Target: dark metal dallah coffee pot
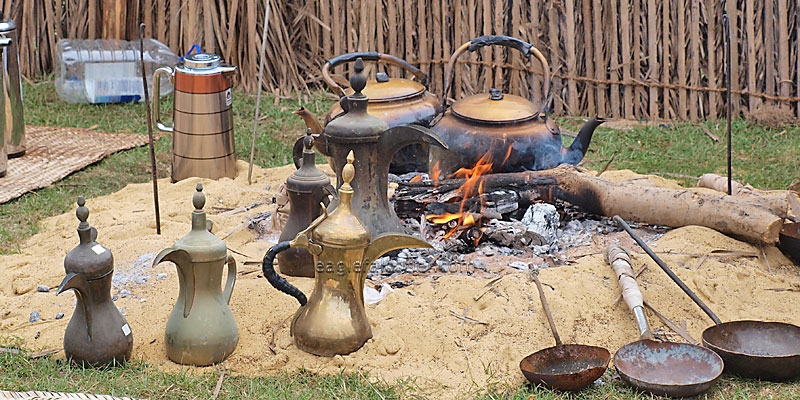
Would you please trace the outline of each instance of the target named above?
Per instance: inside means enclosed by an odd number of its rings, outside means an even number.
[[[331,184],[330,179],[325,173],[316,168],[315,161],[316,154],[313,150],[313,144],[314,140],[309,129],[303,142],[304,147],[301,167],[288,178],[285,185],[289,199],[290,209],[286,224],[280,235],[279,241],[291,240],[301,231],[305,229],[321,214],[319,203],[328,203],[328,194],[335,194],[335,190]],[[306,248],[296,247],[283,252],[278,255],[278,263],[281,273],[292,276],[314,277],[313,258]]]
[[[345,355],[357,350],[373,335],[365,310],[363,291],[367,273],[373,261],[388,251],[412,247],[431,247],[427,242],[408,235],[387,233],[374,238],[354,213],[353,207],[358,204],[351,183],[357,174],[357,168],[353,165],[354,157],[351,151],[342,172],[343,183],[338,192],[340,204],[329,214],[320,206],[324,213],[291,241],[280,242],[271,248],[264,257],[262,267],[265,278],[277,289],[296,298],[301,306],[294,315],[290,330],[297,347],[304,351],[321,356]],[[274,257],[289,248],[306,248],[314,257],[315,285],[310,298],[275,272],[273,265]]]
[[[404,231],[394,210],[389,204],[387,194],[389,167],[393,156],[400,148],[413,143],[426,143],[430,145],[446,148],[446,144],[429,129],[416,125],[398,126],[390,129],[386,122],[367,113],[369,99],[362,92],[366,84],[363,61],[359,59],[355,61],[355,73],[350,76],[350,83],[354,93],[339,101],[346,113],[330,122],[320,135],[316,148],[322,153],[331,157],[337,176],[337,188],[343,184],[341,172],[345,164],[348,153],[353,150],[355,157],[355,177],[352,182],[352,186],[355,191],[353,209],[358,218],[367,228],[372,236],[389,232],[400,233]],[[335,198],[330,207],[335,207],[336,202]]]
[[[87,223],[89,212],[83,197],[78,197],[76,215],[79,220],[78,233],[80,244],[68,253],[64,260],[66,276],[57,290],[57,295],[67,290],[75,290],[77,305],[65,332],[64,341],[64,349],[66,356],[76,363],[103,366],[111,364],[122,364],[130,358],[133,344],[133,339],[130,327],[113,302],[110,294],[113,270],[113,257],[111,251],[96,242],[97,231]]]
[[[236,278],[236,263],[233,257],[229,256],[224,242],[208,231],[206,215],[203,209],[205,202],[202,183],[198,183],[192,201],[195,208],[192,214],[192,228],[190,232],[175,243],[174,247],[162,250],[153,261],[154,266],[164,261],[170,261],[176,264],[180,287],[178,298],[167,322],[165,334],[167,355],[169,359],[177,363],[199,366],[206,366],[221,362],[233,352],[238,343],[238,330],[232,313],[228,306]],[[227,264],[227,277],[224,290],[221,289],[222,270]]]

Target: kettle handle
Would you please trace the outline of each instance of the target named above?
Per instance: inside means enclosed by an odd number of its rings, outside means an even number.
[[[263,259],[262,270],[264,276],[274,288],[297,299],[301,306],[305,306],[307,302],[307,298],[305,294],[287,281],[276,272],[274,268],[274,260],[277,254],[290,248],[292,243],[289,241],[284,241],[278,243],[269,249]]]
[[[473,52],[483,47],[491,45],[501,45],[519,50],[524,56],[529,58],[532,55],[538,59],[542,65],[543,73],[543,87],[545,99],[549,96],[551,74],[549,64],[547,60],[539,50],[531,44],[513,37],[498,35],[488,35],[475,38],[460,46],[452,55],[445,69],[445,86],[440,106],[440,109],[444,112],[448,93],[451,89],[454,78],[454,70],[457,59],[461,54],[467,51]]]
[[[228,305],[229,304],[232,294],[233,289],[235,284],[237,271],[236,261],[232,256],[228,255],[226,264],[228,269],[226,282],[224,291],[223,292],[223,297]]]
[[[174,85],[174,71],[169,67],[162,67],[155,70],[153,76],[153,110],[153,115],[158,129],[165,132],[172,132],[174,127],[165,125],[160,118],[160,75],[165,74],[169,77],[170,82]]]
[[[322,69],[322,76],[325,82],[335,94],[341,98],[346,96],[344,89],[334,81],[330,75],[330,69],[340,64],[348,62],[353,62],[360,58],[364,61],[368,61],[381,62],[401,67],[415,76],[427,90],[429,82],[428,75],[401,58],[387,54],[375,52],[354,52],[337,56],[327,60]]]

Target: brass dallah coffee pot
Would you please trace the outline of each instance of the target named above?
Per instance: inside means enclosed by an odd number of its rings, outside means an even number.
[[[313,150],[313,144],[314,140],[309,129],[303,141],[304,148],[301,166],[287,180],[285,186],[289,199],[290,209],[286,224],[279,237],[279,241],[284,241],[292,239],[302,230],[307,228],[321,213],[319,206],[320,202],[328,204],[328,194],[335,194],[335,190],[331,184],[330,179],[325,173],[316,168],[315,163],[316,154]],[[281,274],[293,276],[314,277],[313,257],[306,248],[296,247],[283,252],[278,255],[278,264]]]
[[[345,158],[351,150],[355,156],[355,176],[352,182],[354,197],[353,209],[358,218],[373,236],[389,232],[404,233],[394,209],[389,205],[387,193],[389,168],[394,154],[401,148],[409,144],[422,143],[447,148],[446,144],[432,131],[419,125],[397,126],[390,129],[386,122],[367,113],[369,99],[362,92],[366,85],[367,79],[363,72],[364,66],[363,62],[359,57],[354,64],[355,72],[350,78],[351,88],[356,92],[340,100],[340,104],[347,113],[329,122],[314,145],[323,155],[330,156],[333,162],[333,168],[337,175],[337,188],[343,184],[341,172],[346,163]],[[335,207],[335,198],[330,207]]]
[[[200,366],[205,366],[221,362],[233,352],[238,343],[238,330],[232,313],[228,306],[234,286],[237,269],[235,259],[227,254],[227,248],[224,242],[208,231],[206,215],[203,209],[205,202],[202,183],[198,183],[192,201],[195,208],[192,214],[192,229],[187,235],[177,241],[174,247],[162,250],[153,261],[154,266],[164,261],[176,263],[180,287],[179,296],[166,324],[165,339],[168,358],[176,363]],[[227,277],[224,290],[221,289],[222,270],[227,263]]]
[[[64,350],[68,358],[77,363],[98,366],[113,364],[122,364],[130,358],[133,344],[133,339],[130,327],[113,302],[110,295],[113,270],[113,257],[111,251],[96,242],[97,231],[87,223],[89,211],[82,196],[77,199],[78,207],[75,214],[79,220],[78,233],[80,244],[68,253],[64,260],[66,276],[57,290],[57,295],[67,290],[75,290],[77,305],[65,332],[64,341]]]
[[[321,356],[345,355],[357,350],[373,335],[365,310],[363,293],[366,276],[372,262],[388,251],[412,247],[431,247],[427,242],[404,234],[383,234],[373,239],[370,233],[353,212],[354,192],[351,182],[356,174],[353,152],[350,152],[341,175],[344,182],[338,192],[340,204],[329,214],[323,208],[323,214],[292,240],[278,243],[269,250],[263,260],[263,273],[273,287],[296,298],[301,306],[293,317],[290,331],[298,348],[304,351]],[[313,255],[315,271],[315,285],[310,299],[274,271],[273,262],[276,255],[285,250],[297,247],[306,248]]]

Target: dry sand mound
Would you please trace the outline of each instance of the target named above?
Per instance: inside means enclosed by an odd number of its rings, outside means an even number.
[[[274,329],[297,310],[297,301],[273,289],[260,274],[260,260],[273,243],[260,239],[244,225],[250,216],[275,209],[270,200],[293,168],[254,169],[253,184],[247,185],[247,163],[240,162],[238,179],[202,180],[207,198],[206,207],[216,235],[224,238],[238,264],[239,273],[230,305],[238,325],[240,339],[237,349],[220,367],[245,375],[262,375],[304,369],[317,373],[364,371],[388,381],[411,377],[432,396],[449,398],[469,393],[493,381],[516,386],[525,383],[518,362],[527,354],[554,344],[535,289],[526,272],[507,272],[504,260],[488,258],[489,271],[502,271],[503,277],[490,290],[485,285],[500,273],[468,276],[457,272],[402,277],[414,284],[396,290],[380,303],[366,307],[374,337],[352,355],[323,358],[304,353],[294,346],[286,323],[275,331],[276,355],[268,347]],[[164,327],[178,295],[178,280],[173,263],[151,266],[153,256],[190,231],[191,198],[198,179],[190,179],[174,184],[165,179],[158,183],[163,235],[156,235],[151,184],[132,184],[115,194],[87,200],[90,224],[99,230],[98,241],[114,253],[116,304],[123,310],[135,337],[133,356],[168,371],[210,369],[177,365],[165,358]],[[690,333],[696,338],[713,322],[623,233],[595,234],[593,243],[568,257],[570,264],[540,272],[557,326],[564,342],[604,346],[612,352],[638,337],[636,324],[623,302],[616,302],[619,291],[614,274],[601,255],[606,243],[617,242],[634,252],[634,269],[648,265],[639,279],[646,300],[662,313],[679,323],[685,322]],[[763,248],[764,257],[710,254],[717,249],[762,254],[761,249],[705,228],[690,226],[670,231],[651,245],[677,273],[723,321],[754,319],[800,323],[800,278],[797,267],[775,247]],[[71,212],[44,221],[44,230],[24,243],[22,255],[0,256],[0,336],[19,336],[30,350],[59,349],[76,300],[73,293],[37,292],[37,284],[56,288],[64,277],[63,258],[78,242],[76,216]],[[258,202],[265,204],[243,213],[220,217],[215,207],[231,209]],[[312,287],[312,279],[288,278],[307,294]],[[40,312],[41,321],[28,322],[32,311]],[[650,323],[655,329],[663,325],[651,314]],[[67,315],[61,319],[54,319],[59,312]]]

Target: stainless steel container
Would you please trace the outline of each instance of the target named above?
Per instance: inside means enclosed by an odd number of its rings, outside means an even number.
[[[153,77],[154,119],[159,130],[173,133],[172,181],[176,182],[191,177],[215,179],[226,177],[235,178],[237,174],[233,130],[232,97],[231,89],[232,85],[231,77],[237,68],[223,63],[218,55],[202,53],[190,55],[174,68],[164,67],[156,70]],[[160,78],[162,74],[166,74],[174,85],[173,126],[166,126],[159,118]]]
[[[9,158],[22,156],[26,150],[25,129],[21,80],[19,61],[19,49],[18,32],[13,20],[4,20],[0,12],[0,39],[7,40],[7,44],[0,44],[2,52],[2,65],[3,73],[2,96],[6,102],[3,108],[5,117],[3,127],[6,146],[6,152]]]

